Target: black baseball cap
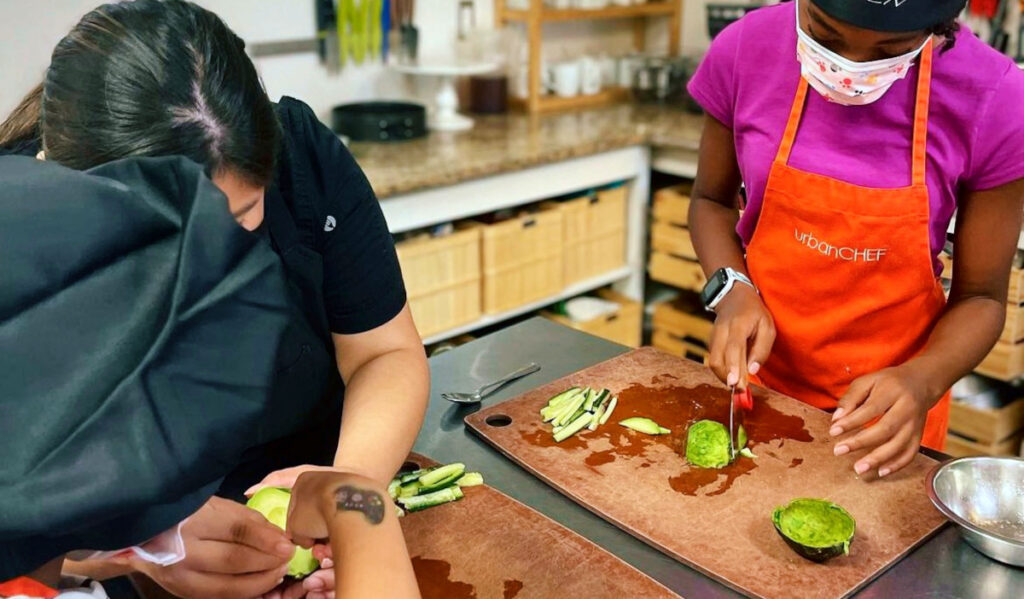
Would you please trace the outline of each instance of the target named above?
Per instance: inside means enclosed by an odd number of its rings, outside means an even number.
[[[896,32],[905,32],[925,30],[957,16],[966,6],[967,0],[811,0],[814,5],[829,15],[848,24],[875,31]]]

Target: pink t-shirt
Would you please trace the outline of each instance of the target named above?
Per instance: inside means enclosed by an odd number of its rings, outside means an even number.
[[[963,27],[952,49],[942,54],[938,44],[934,54],[928,142],[927,183],[930,195],[930,230],[933,255],[940,253],[959,193],[993,188],[1024,177],[1024,73],[1009,59],[989,47]],[[755,10],[717,36],[687,89],[708,114],[731,128],[748,203],[736,231],[747,244],[756,226],[770,166],[777,151],[800,76],[796,52],[795,12],[791,2]],[[793,167],[868,187],[900,187],[910,184],[912,120],[917,77],[916,65],[877,102],[864,106],[845,106],[828,102],[811,88],[790,160]],[[942,271],[936,258],[936,273]]]

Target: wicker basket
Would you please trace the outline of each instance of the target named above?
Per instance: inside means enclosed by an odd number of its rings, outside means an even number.
[[[549,319],[574,329],[624,345],[632,347],[639,347],[642,341],[643,309],[642,304],[610,289],[599,290],[597,295],[602,298],[619,304],[619,309],[614,313],[587,321],[579,322],[574,321],[564,316],[545,311],[541,314]]]
[[[624,186],[601,191],[596,194],[559,202],[546,202],[545,207],[558,210],[563,214],[564,264],[564,281],[566,285],[585,280],[624,266],[626,262],[625,251],[626,244],[625,209],[628,189]]]
[[[412,314],[421,335],[427,337],[475,320],[481,316],[481,268],[480,263],[481,233],[479,227],[469,226],[460,228],[451,235],[435,238],[423,236],[397,243],[396,249],[401,266]]]
[[[539,212],[492,224],[475,223],[482,233],[483,282],[483,310],[489,314],[498,313],[557,294],[564,288],[563,231],[563,221],[562,212],[556,208],[542,207]]]

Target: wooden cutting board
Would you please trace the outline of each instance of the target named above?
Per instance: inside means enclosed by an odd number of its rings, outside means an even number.
[[[423,599],[547,599],[552,597],[674,599],[679,597],[649,577],[576,533],[492,488],[485,485],[464,489],[465,497],[460,501],[408,514],[400,520]],[[410,461],[420,467],[436,464],[421,456],[412,455]]]
[[[882,480],[861,480],[852,470],[857,455],[834,458],[829,434],[830,416],[794,399],[762,389],[755,390],[755,409],[746,416],[745,426],[758,459],[740,458],[722,470],[691,468],[683,458],[686,428],[691,422],[706,418],[728,423],[728,393],[704,366],[644,347],[579,372],[467,417],[465,422],[479,435],[526,469],[593,512],[671,556],[740,591],[756,597],[829,599],[849,596],[940,529],[945,521],[926,498],[925,475],[935,462],[920,454],[907,468]],[[778,535],[769,519],[773,508],[800,496],[829,499],[845,507],[857,521],[857,531],[849,554],[818,565],[796,555]],[[556,445],[547,424],[542,423],[538,412],[551,396],[574,385],[608,388],[620,397],[611,420],[596,431],[586,431]],[[618,421],[633,416],[648,416],[674,432],[654,438],[619,426]]]

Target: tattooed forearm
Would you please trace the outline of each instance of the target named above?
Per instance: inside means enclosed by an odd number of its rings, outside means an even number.
[[[380,524],[383,520],[385,512],[385,504],[380,494],[372,490],[362,489],[349,485],[345,485],[338,488],[335,493],[336,503],[338,511],[358,511],[363,513],[369,523],[375,525]]]

